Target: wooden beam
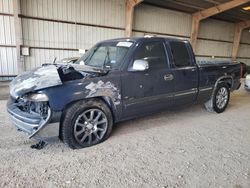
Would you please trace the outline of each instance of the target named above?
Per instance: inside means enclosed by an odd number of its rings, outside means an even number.
[[[236,25],[235,27],[235,31],[233,44],[232,53],[232,59],[235,60],[237,56],[240,43],[241,36],[242,32],[242,29],[238,26],[240,25]]]
[[[132,35],[133,18],[134,10],[135,6],[142,2],[144,0],[126,0],[126,19],[125,32],[125,36],[127,37],[131,37]]]
[[[197,15],[193,15],[192,20],[192,28],[190,42],[192,46],[194,53],[196,52],[196,47],[198,35],[200,21],[198,16]]]
[[[202,0],[209,3],[216,4],[217,5],[221,3],[214,0]]]
[[[215,15],[228,10],[249,2],[250,2],[250,0],[233,0],[228,2],[214,6],[210,8],[199,11],[193,14],[192,19],[192,28],[190,40],[191,44],[193,47],[194,52],[196,52],[196,44],[199,31],[199,25],[200,21],[207,18]]]
[[[174,4],[179,5],[185,6],[185,7],[194,9],[198,10],[202,10],[205,9],[199,6],[193,5],[187,3],[181,2],[174,0],[170,0],[170,2]]]
[[[250,27],[250,20],[246,20],[248,21],[243,21],[236,24],[235,27],[235,31],[233,44],[232,53],[232,59],[235,60],[236,60],[240,44],[241,37],[242,33],[243,30],[249,27]]]
[[[200,15],[201,20],[215,15],[220,13],[231,9],[246,3],[249,2],[250,2],[250,0],[234,0],[221,4],[215,6],[198,12],[197,12],[193,14]]]
[[[249,27],[250,27],[250,20],[245,20],[247,21],[243,21],[239,23],[238,22],[239,27],[243,28],[241,29],[245,29]]]

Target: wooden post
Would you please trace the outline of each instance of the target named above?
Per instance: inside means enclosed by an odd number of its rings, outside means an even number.
[[[242,32],[242,30],[239,25],[236,25],[235,27],[235,31],[233,44],[232,53],[232,59],[235,60],[236,60],[236,56],[237,56],[240,43],[241,36]]]
[[[193,15],[192,20],[192,28],[190,42],[193,48],[194,53],[196,53],[196,46],[198,35],[200,20],[199,16],[195,15]]]
[[[250,20],[246,21],[244,21],[240,22],[235,25],[235,31],[233,44],[232,53],[232,59],[235,60],[236,60],[240,45],[241,35],[242,35],[242,31],[247,28],[250,27]]]
[[[127,37],[131,37],[132,35],[133,18],[134,10],[135,6],[142,2],[144,0],[126,0],[126,19],[125,32],[125,36]]]
[[[210,8],[194,13],[192,19],[192,28],[190,40],[193,48],[194,52],[196,51],[196,44],[199,31],[199,25],[200,21],[207,18],[215,15],[228,10],[236,7],[248,2],[250,2],[250,0],[233,0],[228,2],[214,6]]]
[[[21,20],[18,16],[18,15],[20,12],[20,0],[13,0],[13,4],[14,22],[15,39],[16,45],[16,50],[17,66],[18,74],[24,71],[24,66],[23,59],[21,57],[21,45],[23,44],[22,39],[22,31]]]

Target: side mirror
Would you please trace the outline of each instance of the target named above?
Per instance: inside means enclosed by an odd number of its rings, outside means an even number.
[[[149,65],[147,61],[143,60],[135,60],[133,63],[133,65],[130,69],[130,71],[144,71],[148,69],[149,67]]]

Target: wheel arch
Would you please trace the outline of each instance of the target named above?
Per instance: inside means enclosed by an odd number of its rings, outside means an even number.
[[[233,77],[231,76],[221,76],[223,77],[219,77],[216,82],[214,88],[214,90],[217,88],[218,84],[222,83],[226,83],[230,90],[233,86]]]
[[[213,112],[215,111],[214,106],[213,98],[214,98],[216,90],[218,86],[219,85],[223,83],[225,83],[229,88],[229,97],[230,95],[230,89],[232,88],[233,84],[233,78],[230,76],[223,76],[219,78],[218,78],[214,86],[214,88],[210,98],[207,102],[204,103],[205,107],[208,110],[206,111]],[[223,109],[222,113],[224,111]],[[217,110],[216,112],[218,113]]]
[[[113,120],[113,124],[116,120],[116,116],[115,109],[116,108],[111,98],[110,97],[100,96],[95,96],[97,97],[84,98],[75,100],[70,102],[63,108],[59,123],[59,138],[61,138],[61,125],[64,119],[67,109],[69,108],[76,103],[81,101],[88,100],[99,100],[103,102],[110,110],[112,115]]]
[[[62,116],[61,114],[60,122],[61,122],[63,117],[64,117],[65,114],[67,109],[74,104],[80,101],[89,100],[99,100],[103,102],[110,110],[112,114],[114,121],[115,119],[115,111],[116,107],[111,98],[112,97],[101,96],[98,96],[94,97],[86,98],[78,99],[71,101],[67,104],[65,106],[62,111]]]

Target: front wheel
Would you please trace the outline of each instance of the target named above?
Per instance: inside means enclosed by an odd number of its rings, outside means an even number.
[[[95,99],[91,100],[81,101],[75,103],[66,110],[65,115],[61,122],[60,129],[61,137],[64,143],[71,148],[76,149],[87,147],[98,144],[98,143],[102,142],[108,138],[112,130],[113,122],[111,111],[103,101]]]
[[[230,90],[227,84],[223,83],[219,83],[212,95],[211,99],[207,102],[205,104],[206,109],[209,111],[214,111],[218,113],[222,113],[226,109],[229,102],[230,96]]]

